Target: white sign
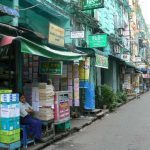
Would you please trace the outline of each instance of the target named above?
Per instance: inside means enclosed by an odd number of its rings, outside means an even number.
[[[72,31],[71,34],[71,38],[84,38],[85,34],[84,36],[84,31]]]
[[[49,43],[63,47],[64,47],[64,38],[65,30],[62,28],[58,26],[51,23],[49,23],[49,30],[48,41]]]
[[[142,62],[141,57],[135,57],[134,62],[141,62],[141,60]]]
[[[127,62],[130,62],[130,54],[123,54],[121,55],[121,59],[122,59]]]
[[[145,63],[137,63],[137,68],[146,68],[147,67]]]

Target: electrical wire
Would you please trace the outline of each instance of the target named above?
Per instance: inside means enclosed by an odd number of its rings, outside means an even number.
[[[21,9],[19,9],[19,11],[23,11],[26,10],[31,9],[38,6],[38,5],[42,5],[40,4],[36,4],[36,5],[29,7]]]
[[[33,6],[21,9],[19,9],[19,11],[23,11],[31,9],[36,7],[40,5],[45,5],[45,2],[42,2],[42,4],[37,4]],[[62,16],[64,15],[59,14],[54,16],[56,16],[57,17]]]

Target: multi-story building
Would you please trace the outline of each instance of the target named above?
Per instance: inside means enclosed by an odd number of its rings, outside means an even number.
[[[7,24],[11,24],[16,25],[19,27],[34,31],[36,35],[40,35],[41,40],[37,42],[50,46],[49,47],[53,48],[63,50],[74,51],[78,50],[83,51],[89,54],[94,53],[94,57],[89,57],[94,61],[96,54],[102,55],[102,58],[99,57],[99,59],[105,58],[107,62],[109,57],[109,66],[105,68],[104,66],[93,68],[96,66],[92,64],[91,75],[90,80],[93,84],[98,86],[105,83],[111,86],[115,92],[122,89],[122,85],[124,84],[122,73],[127,68],[131,68],[135,71],[136,59],[141,57],[145,63],[147,59],[148,46],[148,42],[149,37],[148,30],[143,17],[137,0],[100,0],[98,5],[96,2],[98,1],[76,0],[35,0],[37,1],[31,0],[22,1],[24,0],[16,0],[12,1],[2,1],[1,3],[10,7],[14,7],[18,9],[20,14],[19,18],[15,20],[10,17],[1,17],[0,21]],[[49,27],[50,23],[64,29],[64,46],[58,44],[58,43],[54,45],[48,42],[49,32]],[[90,45],[91,41],[90,36],[94,36],[96,35],[107,35],[107,45],[100,47],[98,45],[93,47]],[[82,37],[71,38],[71,33],[77,34],[77,31],[80,31],[80,36]],[[29,35],[25,35],[30,39],[33,40]],[[132,71],[130,69],[126,72]],[[132,87],[128,85],[129,89]],[[95,41],[98,39],[94,39]]]

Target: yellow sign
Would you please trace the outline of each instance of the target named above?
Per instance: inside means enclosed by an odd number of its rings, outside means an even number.
[[[51,23],[49,25],[49,29],[48,42],[51,44],[57,45],[63,47],[64,47],[64,33],[65,33],[64,29],[57,26]]]
[[[80,80],[88,80],[89,78],[90,64],[90,58],[86,58],[85,61],[81,61],[79,65],[79,76]]]

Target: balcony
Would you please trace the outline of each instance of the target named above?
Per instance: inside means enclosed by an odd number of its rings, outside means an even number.
[[[68,20],[69,18],[69,13],[66,11],[68,10],[63,8],[69,5],[67,2],[63,1],[61,1],[61,4],[59,0],[44,0],[46,1],[40,0],[27,0],[22,2],[19,4],[23,7],[29,7],[35,5],[37,5],[35,9],[33,10],[37,12],[37,13],[44,14],[46,16],[53,16],[61,20]]]

